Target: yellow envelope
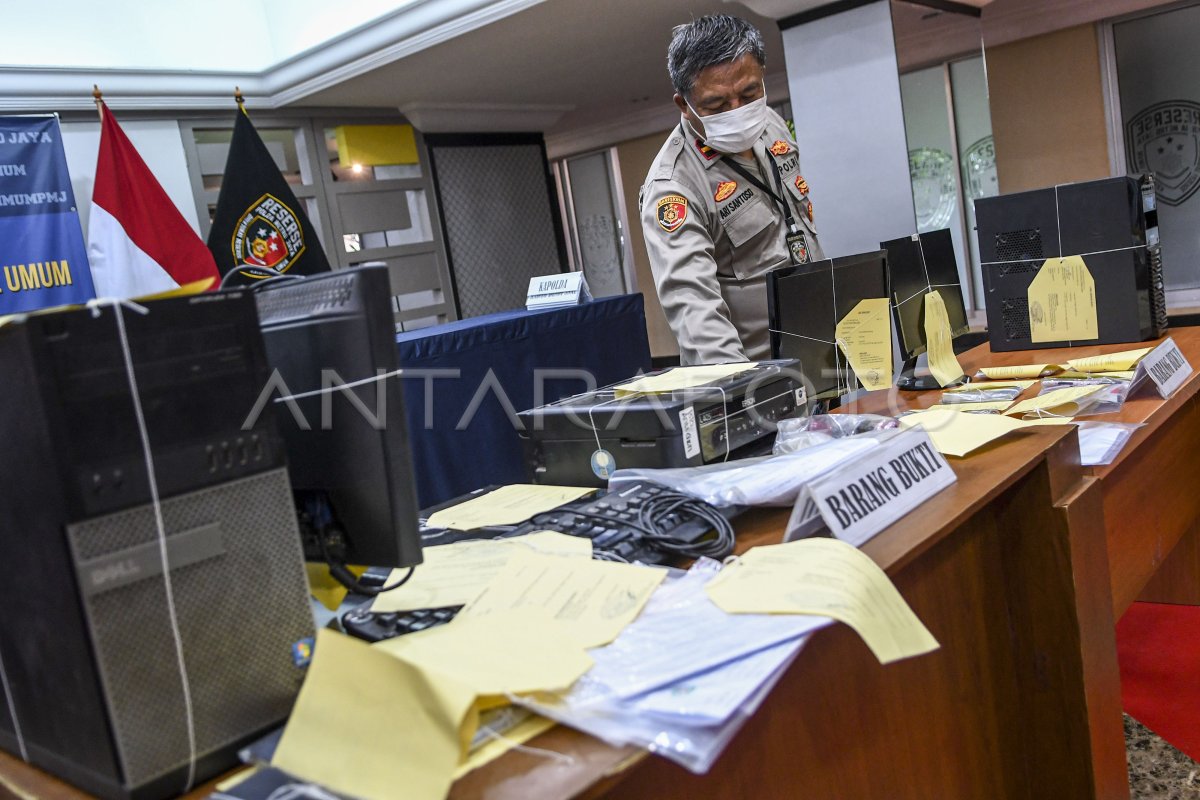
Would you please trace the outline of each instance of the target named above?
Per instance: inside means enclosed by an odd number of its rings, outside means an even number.
[[[586,647],[594,647],[609,643],[636,617],[666,574],[665,569],[604,561],[560,558],[522,551],[512,558],[481,594],[461,611],[458,618],[486,617],[500,612],[529,611],[568,625],[570,636]]]
[[[756,367],[756,362],[741,362],[729,364],[680,367],[655,375],[638,378],[615,387],[615,397],[621,397],[639,393],[667,393],[677,390],[693,388],[748,371]]]
[[[543,531],[517,537],[501,539],[474,540],[423,548],[423,560],[406,584],[377,596],[372,607],[375,612],[392,612],[466,604],[475,599],[516,553],[523,549],[550,555],[590,559],[592,555],[592,540],[551,531]],[[393,570],[389,583],[399,580],[408,570]]]
[[[980,367],[980,372],[990,379],[999,380],[1030,378],[1036,378],[1057,373],[1063,368],[1059,365],[1051,364],[1038,364],[1034,365],[1025,365],[997,367]]]
[[[705,587],[710,599],[726,613],[785,613],[827,616],[849,625],[859,634],[882,664],[934,651],[941,646],[911,609],[881,568],[851,544],[828,538],[809,538],[782,544],[756,547],[728,566]]]
[[[939,291],[930,291],[924,298],[925,321],[924,325],[926,337],[929,370],[942,387],[962,377],[964,372],[953,351],[951,329],[947,309]]]
[[[1132,380],[1137,371],[1133,370],[1126,370],[1095,372],[1085,372],[1074,370],[1066,370],[1054,376],[1057,379],[1084,379],[1099,378],[1103,377],[1108,378],[1114,378],[1122,380]]]
[[[151,301],[199,294],[209,290],[216,282],[216,278],[210,277],[178,286],[172,289],[134,298],[134,302]]]
[[[1107,390],[1107,386],[1090,384],[1081,386],[1072,386],[1054,390],[1018,403],[1007,410],[1005,415],[1034,414],[1041,416],[1069,417],[1078,412],[1080,401],[1088,397]]]
[[[907,415],[899,418],[899,423],[902,429],[920,425],[924,428],[937,450],[944,455],[962,457],[994,440],[1014,431],[1027,427],[1030,423],[999,414],[965,414],[950,410],[932,410]]]
[[[1067,366],[1075,371],[1087,373],[1110,372],[1117,372],[1134,370],[1136,366],[1153,348],[1146,347],[1137,349],[1084,358],[1068,360]]]
[[[886,298],[861,300],[850,313],[837,324],[835,331],[836,341],[848,360],[860,384],[867,390],[885,389],[892,385],[893,364],[892,359],[891,314],[890,301]]]
[[[1034,343],[1071,341],[1087,341],[1099,338],[1095,282],[1082,257],[1070,256],[1061,258],[1052,258],[1045,261],[1027,290],[1027,297],[1031,339]]]
[[[381,798],[402,795],[408,800],[444,800],[477,722],[474,691],[446,676],[431,674],[368,644],[323,628],[318,631],[312,664],[271,763],[293,775],[354,797]]]
[[[946,410],[969,413],[997,413],[1002,412],[1010,406],[1013,401],[987,401],[981,402],[937,404],[927,407],[924,411]]]
[[[472,771],[489,763],[514,748],[525,743],[553,727],[556,722],[538,715],[531,715],[530,717],[496,737],[482,744],[470,753],[466,760],[458,767],[454,775],[455,780]]]
[[[426,527],[459,530],[472,530],[477,528],[520,524],[534,516],[595,492],[595,488],[551,486],[528,484],[517,484],[502,487],[467,501],[436,512],[429,517]]]
[[[564,623],[527,610],[510,610],[474,617],[461,614],[448,624],[382,641],[374,646],[431,674],[443,675],[471,688],[476,695],[483,697],[544,691],[565,691],[592,666],[592,660]]]
[[[959,386],[947,388],[943,391],[950,393],[980,391],[994,389],[1016,388],[1023,391],[1036,382],[1035,380],[1000,380],[996,381],[976,381]]]

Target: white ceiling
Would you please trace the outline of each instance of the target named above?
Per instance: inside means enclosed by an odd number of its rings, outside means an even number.
[[[708,13],[734,13],[758,26],[766,40],[768,96],[776,101],[788,95],[781,35],[774,19],[809,10],[830,0],[363,0],[333,4],[323,0],[212,0],[187,4],[188,18],[176,18],[177,4],[126,0],[47,0],[13,6],[0,33],[0,78],[0,111],[91,109],[90,85],[98,82],[111,108],[163,111],[229,107],[233,85],[241,86],[251,108],[400,108],[422,131],[544,131],[550,151],[574,152],[666,129],[678,118],[664,61],[672,27]],[[923,8],[906,27],[919,35],[937,14]],[[44,48],[50,18],[55,20],[57,47]]]
[[[0,64],[29,67],[143,70],[199,70],[209,72],[255,72],[265,70],[389,13],[393,13],[418,0],[357,0],[335,4],[320,0],[204,0],[201,4],[138,0],[39,0],[39,2],[4,2],[4,22],[0,29]]]
[[[553,111],[559,118],[549,132],[576,128],[670,104],[672,90],[666,69],[666,51],[672,27],[708,13],[731,13],[743,16],[761,28],[767,43],[768,72],[783,72],[782,40],[777,25],[739,4],[717,0],[602,0],[547,0],[501,20],[303,98],[292,105],[417,108],[442,107],[465,110],[476,104],[498,115],[524,107],[532,112]]]

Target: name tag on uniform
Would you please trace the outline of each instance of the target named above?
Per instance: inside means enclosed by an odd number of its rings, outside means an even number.
[[[800,230],[787,234],[786,241],[792,264],[799,265],[809,263],[812,261],[808,239],[804,231]]]

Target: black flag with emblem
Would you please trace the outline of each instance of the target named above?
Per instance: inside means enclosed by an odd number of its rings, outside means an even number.
[[[222,276],[239,266],[267,267],[282,273],[312,274],[331,270],[326,256],[300,201],[294,195],[265,145],[243,110],[238,111],[214,218],[207,242]],[[250,277],[264,277],[262,273]]]

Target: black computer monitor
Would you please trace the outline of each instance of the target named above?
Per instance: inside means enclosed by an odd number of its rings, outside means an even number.
[[[905,361],[897,385],[904,389],[931,389],[940,387],[929,375],[917,375],[917,358],[927,350],[924,326],[924,297],[931,291],[938,292],[945,304],[953,338],[967,333],[969,328],[951,233],[947,228],[884,242],[880,245],[887,251],[888,279],[901,355]]]
[[[290,476],[305,540],[306,559],[389,567],[409,567],[421,562],[418,511],[398,364],[388,271],[386,267],[361,267],[293,280],[274,279],[255,293],[269,367],[277,371],[278,391],[273,392],[277,420],[286,444]]]
[[[888,297],[886,274],[887,255],[883,250],[796,266],[779,267],[767,273],[768,312],[772,358],[798,358],[812,400],[831,400],[848,393],[853,385],[853,371],[834,343],[836,326],[861,300]]]

